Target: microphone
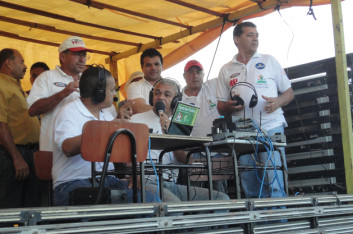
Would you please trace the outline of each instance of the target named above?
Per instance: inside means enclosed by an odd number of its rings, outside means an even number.
[[[155,107],[155,109],[158,115],[160,115],[158,114],[164,112],[165,108],[165,104],[164,103],[159,101],[160,102],[156,102]],[[166,127],[164,124],[163,129],[166,134],[168,134],[167,125]]]
[[[113,100],[113,102],[118,102],[119,98],[118,100],[118,97],[114,97]]]
[[[155,107],[156,112],[159,114],[160,112],[164,112],[165,108],[165,104],[164,103],[159,101],[160,102],[156,102]]]

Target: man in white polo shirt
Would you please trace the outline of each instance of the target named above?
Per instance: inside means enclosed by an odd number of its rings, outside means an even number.
[[[161,79],[161,74],[163,66],[163,59],[161,54],[154,48],[150,48],[145,50],[142,54],[140,60],[141,68],[144,74],[144,78],[136,82],[131,83],[128,87],[127,92],[127,99],[133,101],[134,103],[132,107],[134,114],[140,113],[148,111],[153,109],[149,103],[149,93],[150,91],[158,80]]]
[[[59,48],[59,54],[60,66],[56,66],[55,70],[45,71],[35,80],[30,93],[27,99],[29,109],[28,111],[31,116],[41,115],[40,147],[40,151],[52,151],[52,144],[54,119],[59,109],[64,105],[74,100],[80,96],[78,91],[80,75],[84,68],[86,63],[88,49],[87,49],[81,37],[71,36],[62,43]]]
[[[182,101],[191,104],[195,105],[200,107],[200,109],[191,134],[191,136],[204,137],[211,133],[211,129],[213,125],[213,120],[214,120],[220,117],[217,108],[217,100],[216,93],[217,83],[217,79],[208,80],[204,82],[203,80],[204,76],[204,69],[200,62],[195,60],[191,60],[186,63],[183,75],[187,85],[183,88]],[[226,180],[222,181],[213,181],[213,188],[218,191],[226,193],[227,191]],[[198,153],[193,155],[193,159],[205,158],[205,155]],[[213,158],[217,157],[221,157],[224,155],[216,153],[212,153]],[[202,187],[204,183],[194,183]]]
[[[276,133],[283,133],[284,129],[287,125],[281,107],[290,103],[294,97],[290,82],[284,70],[274,57],[258,53],[257,51],[259,40],[256,25],[250,22],[239,23],[234,29],[233,34],[234,42],[238,49],[238,54],[229,62],[222,67],[219,73],[217,90],[218,108],[220,114],[227,115],[234,115],[253,119],[270,136]],[[255,170],[241,172],[241,179],[242,185],[246,197],[280,197],[285,196],[283,182],[283,176],[281,171],[267,170],[265,178],[261,175],[262,171],[255,168]],[[247,155],[241,156],[239,160],[240,165],[250,165],[254,166],[257,163],[280,166],[282,165],[279,153],[276,150],[267,164],[269,157],[268,153],[260,153],[254,157]],[[243,99],[243,103],[236,99],[234,101],[230,97],[230,93]],[[285,163],[284,150],[283,152],[283,159]]]

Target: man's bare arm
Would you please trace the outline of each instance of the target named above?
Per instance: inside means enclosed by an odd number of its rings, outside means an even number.
[[[28,165],[25,161],[20,153],[17,149],[12,136],[9,128],[7,124],[2,122],[0,122],[0,142],[1,144],[7,152],[11,155],[16,173],[15,175],[15,179],[20,180],[20,181],[26,179],[29,174],[29,169]]]
[[[64,98],[68,96],[73,92],[78,90],[79,85],[79,81],[73,81],[75,82],[70,82],[63,90],[47,98],[43,98],[38,100],[30,106],[29,110],[28,111],[29,115],[33,117],[47,112],[50,111],[56,107]]]
[[[146,100],[143,98],[135,98],[137,99],[133,99],[134,103],[132,106],[133,114],[141,113],[146,112],[153,109],[153,107],[149,105],[146,104]]]
[[[235,107],[236,101],[229,100],[228,102],[220,101],[218,100],[217,108],[219,113],[224,116],[228,116],[232,114],[234,111],[238,111],[244,109],[244,106],[239,105]]]
[[[77,136],[65,139],[62,144],[62,149],[64,153],[67,157],[71,157],[81,153],[81,135]]]

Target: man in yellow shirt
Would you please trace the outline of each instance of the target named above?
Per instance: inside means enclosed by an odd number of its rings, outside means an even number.
[[[0,51],[0,189],[0,208],[25,207],[39,206],[38,191],[38,181],[34,172],[33,153],[38,150],[39,130],[39,123],[37,118],[29,116],[27,109],[26,95],[22,89],[20,80],[23,78],[27,68],[24,62],[22,55],[15,49],[4,49]]]

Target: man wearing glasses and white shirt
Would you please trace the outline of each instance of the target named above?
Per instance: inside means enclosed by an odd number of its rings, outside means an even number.
[[[35,81],[32,87],[30,94],[27,99],[29,109],[28,111],[30,116],[42,115],[41,118],[40,145],[40,151],[53,151],[52,146],[54,119],[56,116],[59,109],[64,105],[76,99],[79,95],[78,89],[80,76],[85,66],[88,55],[87,54],[90,50],[86,48],[85,44],[81,38],[76,36],[71,36],[64,41],[59,47],[59,54],[60,66],[56,66],[54,70],[43,72]]]

